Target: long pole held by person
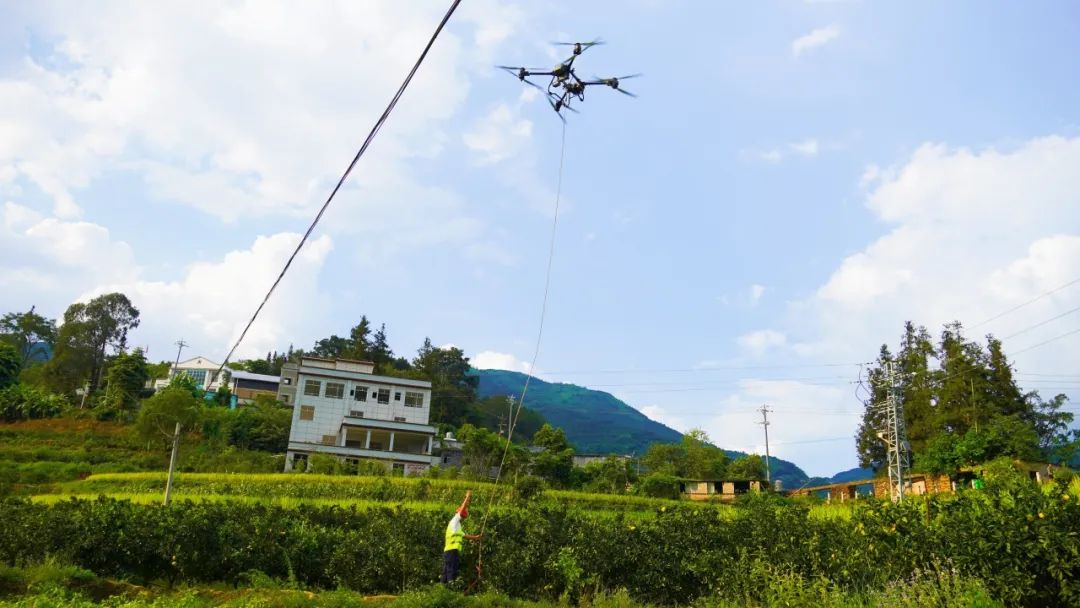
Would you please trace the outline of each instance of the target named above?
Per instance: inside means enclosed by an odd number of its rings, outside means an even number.
[[[444,555],[444,563],[441,581],[444,584],[450,584],[458,577],[460,564],[460,554],[463,547],[463,540],[477,540],[481,539],[481,534],[469,535],[464,533],[462,523],[469,515],[468,508],[471,498],[471,490],[468,490],[461,505],[457,510],[447,526],[445,534]]]

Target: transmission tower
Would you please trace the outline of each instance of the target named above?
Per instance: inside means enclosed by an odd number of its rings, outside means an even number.
[[[887,447],[888,475],[892,500],[900,503],[903,499],[905,475],[910,466],[910,445],[907,440],[902,401],[899,394],[898,376],[892,362],[886,364],[886,375],[888,384],[886,401],[883,405],[885,416],[885,429],[877,434]]]

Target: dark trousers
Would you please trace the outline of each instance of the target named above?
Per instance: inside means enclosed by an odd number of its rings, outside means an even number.
[[[457,578],[459,571],[460,551],[456,550],[445,551],[442,577],[441,582],[445,584],[449,583]]]

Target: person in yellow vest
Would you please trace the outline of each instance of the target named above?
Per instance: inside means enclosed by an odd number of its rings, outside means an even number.
[[[471,497],[471,489],[466,494],[465,499],[448,524],[445,532],[444,561],[442,584],[448,584],[457,578],[460,564],[460,554],[464,539],[473,540],[479,540],[482,535],[468,535],[463,532],[462,523],[468,516],[468,507]]]

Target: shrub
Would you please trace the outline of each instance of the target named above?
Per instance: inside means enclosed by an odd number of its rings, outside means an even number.
[[[679,478],[669,475],[661,473],[653,473],[642,478],[638,484],[637,491],[640,495],[656,498],[678,499],[680,496],[680,482]]]

